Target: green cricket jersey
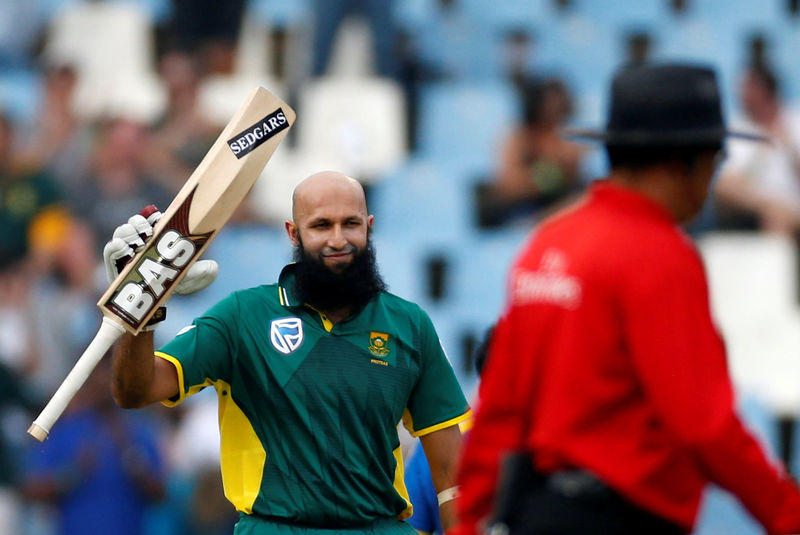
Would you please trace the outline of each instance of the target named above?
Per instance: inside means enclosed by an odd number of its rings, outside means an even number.
[[[402,420],[413,435],[420,436],[470,418],[469,408],[429,317],[419,306],[383,291],[359,313],[334,325],[312,308],[296,301],[293,294],[293,264],[282,271],[279,282],[232,293],[155,353],[176,365],[180,387],[180,397],[164,402],[172,406],[206,386],[215,386],[219,400],[219,423],[221,435],[221,467],[226,496],[241,513],[284,518],[299,525],[329,528],[363,526],[385,517],[407,518],[412,510],[403,481],[403,465],[396,425]]]

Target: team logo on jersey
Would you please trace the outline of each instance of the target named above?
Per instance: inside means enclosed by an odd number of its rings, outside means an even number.
[[[370,339],[368,349],[373,355],[380,357],[386,357],[390,351],[388,345],[389,339],[389,335],[385,333],[375,332],[370,332]]]
[[[304,335],[303,334],[302,321],[296,317],[290,317],[273,320],[270,324],[270,340],[274,348],[285,355],[291,354],[302,344]]]

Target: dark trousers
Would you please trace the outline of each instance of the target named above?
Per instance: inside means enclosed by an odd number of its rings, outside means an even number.
[[[631,503],[591,474],[580,470],[566,471],[551,475],[536,474],[528,467],[517,466],[509,486],[500,489],[495,528],[489,532],[501,534],[505,531],[501,526],[506,525],[509,535],[684,535],[688,532],[679,526]],[[520,476],[527,481],[519,481]]]

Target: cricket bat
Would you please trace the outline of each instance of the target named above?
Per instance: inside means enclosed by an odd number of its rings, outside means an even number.
[[[288,105],[264,88],[256,87],[230,121],[154,227],[153,235],[121,272],[97,303],[104,317],[98,333],[27,432],[39,441],[45,440],[54,424],[100,360],[119,337],[127,331],[137,335],[156,312],[169,298],[174,288],[190,267],[202,254],[249,192],[266,164],[295,120],[295,113]]]

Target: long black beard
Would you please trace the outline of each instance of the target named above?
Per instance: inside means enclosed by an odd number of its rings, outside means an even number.
[[[308,254],[301,243],[294,249],[295,269],[295,292],[298,299],[321,310],[332,310],[349,309],[351,313],[357,312],[381,291],[385,290],[386,286],[379,273],[372,243],[369,239],[366,247],[355,254],[352,262],[341,273],[333,271],[324,265],[321,257]]]

